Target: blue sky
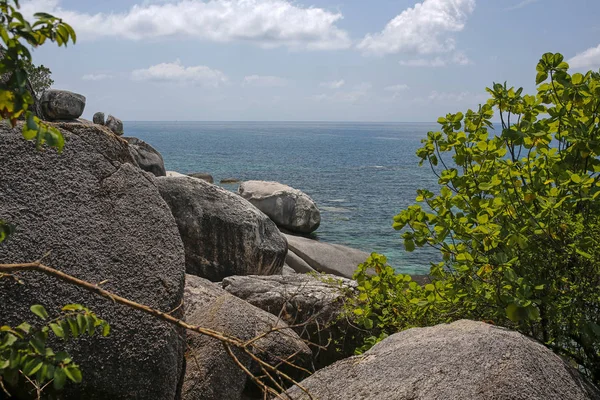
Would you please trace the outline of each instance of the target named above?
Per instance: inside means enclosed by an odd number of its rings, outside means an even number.
[[[505,82],[533,92],[536,62],[545,51],[560,52],[579,70],[599,69],[600,62],[600,0],[586,0],[230,0],[22,0],[23,13],[45,11],[65,19],[78,33],[78,43],[65,49],[46,45],[34,51],[34,63],[46,65],[52,70],[56,88],[75,91],[88,97],[84,118],[98,111],[111,113],[125,120],[282,120],[305,121],[435,121],[439,115],[475,107],[486,99],[485,88],[494,82]]]

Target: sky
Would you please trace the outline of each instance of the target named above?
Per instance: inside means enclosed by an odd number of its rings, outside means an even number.
[[[487,99],[485,88],[496,82],[506,82],[533,94],[535,87],[535,65],[544,52],[561,52],[574,70],[583,71],[600,68],[600,0],[223,0],[21,0],[23,15],[41,11],[60,17],[73,26],[78,36],[77,44],[62,48],[47,44],[33,51],[33,63],[48,66],[53,72],[54,88],[74,91],[87,97],[84,117],[89,118],[98,111],[112,114],[126,121],[357,121],[430,122],[447,113],[475,108]]]

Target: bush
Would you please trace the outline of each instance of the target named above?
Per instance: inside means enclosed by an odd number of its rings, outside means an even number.
[[[600,73],[570,74],[561,54],[546,53],[537,64],[537,95],[523,95],[523,90],[496,83],[487,90],[492,97],[476,111],[446,115],[438,120],[442,131],[428,133],[416,155],[438,176],[439,193],[419,189],[416,203],[394,217],[394,229],[403,230],[405,248],[410,252],[417,246],[432,246],[442,251],[443,261],[431,267],[432,282],[421,288],[406,276],[396,275],[380,256],[374,255],[356,271],[361,293],[360,301],[355,310],[365,327],[373,326],[374,334],[371,343],[398,330],[466,318],[485,321],[515,329],[539,340],[555,351],[568,357],[596,382],[600,381],[600,195]],[[496,111],[501,120],[501,129],[497,130],[491,121]],[[376,268],[377,275],[367,276],[366,270]]]

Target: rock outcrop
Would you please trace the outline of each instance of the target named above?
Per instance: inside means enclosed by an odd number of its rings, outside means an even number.
[[[213,281],[219,281],[228,276],[235,275],[268,275],[281,273],[287,250],[287,244],[285,238],[270,219],[244,199],[224,189],[195,178],[185,176],[181,177],[157,177],[158,187],[162,196],[170,207],[178,226],[185,247],[186,269],[189,274],[200,276]]]
[[[317,271],[347,278],[351,278],[356,270],[358,265],[366,261],[370,254],[365,252],[340,245],[321,242],[303,237],[286,234],[289,250],[297,256],[313,269]],[[295,269],[293,262],[290,266]]]
[[[332,400],[404,400],[415,399],[426,400],[459,399],[486,400],[490,399],[523,400],[537,399],[552,400],[596,400],[600,398],[600,391],[584,381],[577,371],[558,356],[541,344],[516,332],[479,322],[463,320],[447,325],[440,325],[428,328],[416,328],[392,335],[362,355],[345,359],[319,371],[300,383],[314,398]],[[297,386],[287,392],[294,400],[309,399]]]
[[[286,359],[298,366],[305,367],[310,363],[310,348],[290,329],[285,329],[285,324],[275,316],[259,309],[231,295],[209,281],[189,274],[186,279],[185,296],[185,317],[187,323],[216,330],[243,340],[249,340],[276,327],[278,331],[271,333],[257,341],[253,353],[273,366],[280,364],[280,359]],[[255,398],[262,399],[253,383],[228,354],[218,340],[194,333],[188,333],[187,339],[189,351],[186,355],[186,371],[183,389],[183,400],[237,400]],[[234,353],[247,369],[258,375],[263,375],[257,363],[239,349],[233,349]],[[299,378],[297,370],[283,367],[285,372]]]
[[[43,92],[40,101],[41,105],[41,109],[45,119],[50,121],[67,120],[74,120],[80,117],[83,113],[87,99],[82,95],[64,90],[47,90]]]
[[[140,167],[140,168],[157,176],[166,176],[166,172],[162,155],[150,145],[142,140],[134,137],[123,137],[129,144],[132,155],[135,160]]]
[[[319,210],[313,200],[307,195],[301,191],[277,182],[259,181],[246,181],[241,184],[237,192],[249,201],[273,220],[278,226],[291,232],[307,234],[313,232],[319,227],[321,219]]]
[[[123,122],[119,119],[111,115],[108,115],[107,120],[106,118],[105,126],[111,130],[114,134],[119,135],[123,135],[124,131],[124,127]]]
[[[342,318],[346,311],[344,307],[347,300],[355,296],[357,284],[355,281],[330,275],[320,275],[294,274],[279,276],[234,276],[226,278],[222,281],[222,287],[228,292],[261,309],[280,317],[304,339],[327,348],[314,347],[314,366],[318,369],[328,365],[337,360],[353,355],[356,347],[362,343],[363,337],[360,331],[353,328],[346,318]]]
[[[104,282],[102,288],[166,312],[176,309],[183,299],[184,277],[184,249],[173,217],[149,175],[135,167],[126,143],[98,125],[60,123],[52,125],[59,128],[66,140],[63,153],[58,155],[54,148],[36,152],[35,144],[22,138],[21,125],[13,129],[0,125],[0,202],[1,218],[15,225],[16,233],[0,245],[0,259],[4,263],[31,262],[50,252],[43,262],[61,271],[92,283]],[[40,273],[30,272],[20,276],[25,285],[19,285],[14,279],[0,279],[0,322],[14,326],[24,321],[33,321],[29,307],[34,304],[42,304],[51,315],[56,315],[64,304],[78,303],[88,307],[111,324],[111,333],[108,337],[78,338],[52,347],[67,350],[83,371],[84,379],[80,385],[69,385],[64,399],[158,399],[171,400],[176,397],[182,378],[185,343],[179,330],[154,318]]]

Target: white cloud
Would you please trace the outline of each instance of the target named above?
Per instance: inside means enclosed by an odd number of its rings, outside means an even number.
[[[600,44],[596,47],[592,47],[576,55],[567,62],[573,68],[596,68],[600,67]]]
[[[469,16],[475,9],[476,0],[425,0],[421,3],[417,3],[413,8],[408,8],[389,22],[381,32],[374,34],[369,34],[358,44],[358,48],[364,52],[377,55],[393,54],[402,52],[425,55],[448,52],[455,49],[455,40],[452,36],[453,33],[462,31]]]
[[[330,89],[339,89],[344,86],[345,82],[342,78],[341,80],[327,82],[323,82],[318,85],[321,87],[322,87]]]
[[[112,75],[108,74],[101,73],[97,74],[87,74],[83,75],[81,79],[83,80],[90,81],[99,81],[108,79],[112,79]]]
[[[489,97],[485,94],[478,94],[467,91],[457,92],[444,92],[432,91],[429,95],[425,101],[428,102],[437,102],[449,104],[462,103],[468,103],[472,106],[485,102]]]
[[[227,78],[225,74],[219,70],[213,69],[203,65],[197,66],[184,67],[178,59],[173,63],[163,63],[152,66],[146,69],[140,69],[132,71],[132,79],[139,81],[172,82],[179,82],[184,83],[197,84],[205,86],[216,87],[227,82]]]
[[[354,87],[349,90],[345,91],[336,91],[333,93],[323,93],[313,96],[312,99],[318,101],[325,101],[347,103],[356,103],[363,99],[368,97],[373,86],[369,83],[365,82],[354,86]]]
[[[398,92],[405,91],[409,89],[409,86],[405,84],[396,84],[398,85],[393,85],[385,87],[384,89],[385,91],[394,92]]]
[[[282,87],[287,85],[288,81],[283,78],[275,76],[250,75],[245,77],[242,84],[245,86],[273,87]]]
[[[439,56],[429,59],[425,58],[421,58],[406,60],[401,60],[400,65],[411,67],[442,67],[453,64],[459,65],[463,66],[472,64],[471,60],[462,52],[459,52],[450,57],[443,57]]]
[[[506,8],[507,11],[511,11],[523,8],[529,5],[541,1],[539,0],[524,0],[518,3],[513,6]]]
[[[100,13],[92,14],[68,10],[60,7],[60,0],[32,0],[23,4],[23,13],[27,15],[39,10],[43,10],[62,18],[73,26],[80,37],[84,39],[107,37],[134,40],[165,38],[191,38],[219,42],[243,41],[250,42],[266,47],[286,46],[292,48],[318,50],[348,48],[351,44],[348,33],[335,25],[343,18],[342,14],[315,7],[303,7],[290,0],[186,0],[150,2],[135,5],[125,13]]]
[[[397,84],[395,85],[388,86],[384,88],[384,91],[393,93],[392,94],[392,98],[395,99],[400,96],[401,93],[407,91],[410,87],[406,84]]]

